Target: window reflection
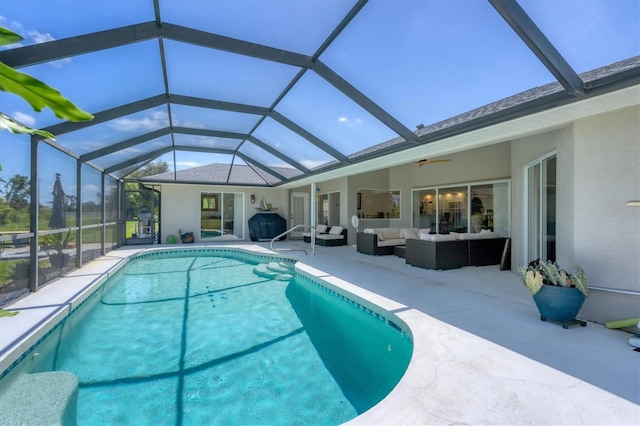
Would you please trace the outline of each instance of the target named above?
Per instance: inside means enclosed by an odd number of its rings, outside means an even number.
[[[438,199],[439,203],[439,214],[438,218],[439,222],[438,229],[439,233],[457,232],[462,233],[468,232],[467,203],[468,198],[466,185],[463,187],[443,188],[439,193]]]
[[[413,215],[414,221],[414,226],[421,229],[429,229],[434,233],[436,232],[437,216],[437,197],[435,189],[414,191],[413,196],[413,202],[414,210]]]
[[[357,194],[357,213],[360,218],[369,219],[400,219],[400,190],[376,189],[358,189]]]
[[[510,236],[510,183],[506,181],[475,184],[469,184],[453,187],[444,187],[413,190],[412,197],[412,226],[423,229],[430,228],[432,233],[438,233],[445,234],[453,232],[464,233],[477,233],[485,231],[494,231],[505,237]]]

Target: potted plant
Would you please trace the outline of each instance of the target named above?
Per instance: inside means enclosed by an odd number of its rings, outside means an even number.
[[[40,238],[41,246],[49,258],[51,265],[58,268],[62,268],[68,264],[70,258],[69,254],[63,252],[63,249],[67,248],[71,238],[71,232],[69,229],[66,234],[64,232],[45,235]]]
[[[570,273],[560,267],[556,262],[537,259],[529,263],[527,267],[519,266],[519,272],[522,280],[533,296],[535,302],[543,321],[550,320],[561,322],[566,329],[570,323],[578,323],[585,327],[587,322],[576,320],[576,316],[581,308],[588,293],[588,283],[584,270],[576,264],[574,273]]]
[[[182,233],[181,228],[178,233],[183,244],[184,243],[194,243],[195,239],[194,234],[193,232],[188,232]]]

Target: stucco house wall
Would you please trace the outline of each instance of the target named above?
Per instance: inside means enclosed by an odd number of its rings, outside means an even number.
[[[640,107],[636,106],[576,121],[574,125],[574,140],[575,174],[573,183],[575,219],[572,224],[575,261],[581,264],[585,270],[592,290],[581,312],[587,318],[601,322],[640,317],[640,208],[626,205],[628,201],[640,199]]]
[[[512,215],[511,220],[512,254],[511,261],[513,270],[517,270],[517,266],[526,264],[533,259],[527,259],[525,252],[526,237],[525,222],[525,180],[526,168],[533,162],[555,151],[557,164],[556,209],[556,251],[558,263],[573,265],[573,246],[571,226],[573,222],[573,144],[572,125],[558,129],[514,140],[511,144],[511,207]]]
[[[194,231],[196,242],[200,241],[200,192],[225,192],[242,193],[244,197],[244,209],[243,213],[244,239],[249,240],[248,220],[256,213],[256,207],[259,207],[263,197],[277,209],[277,213],[288,220],[288,207],[287,192],[281,189],[269,188],[221,187],[203,185],[162,184],[161,210],[162,214],[161,220],[163,243],[166,243],[166,236],[171,235],[177,236],[180,228],[183,232]],[[255,204],[251,204],[249,197],[253,194],[256,200]]]

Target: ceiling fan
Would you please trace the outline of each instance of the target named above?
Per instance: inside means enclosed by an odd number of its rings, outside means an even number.
[[[444,162],[449,162],[452,160],[450,159],[422,159],[416,162],[419,165],[417,166],[422,166],[422,165],[435,163]]]

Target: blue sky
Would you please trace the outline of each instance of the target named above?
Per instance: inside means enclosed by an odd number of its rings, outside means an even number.
[[[554,81],[552,76],[488,3],[480,0],[371,0],[319,59],[413,131],[419,123],[428,125],[528,89]],[[205,1],[160,0],[162,20],[311,56],[355,2],[346,0],[280,1],[246,0]],[[578,73],[640,54],[640,2],[636,0],[520,0],[521,5]],[[82,108],[93,113],[165,92],[157,39],[22,69],[56,88]],[[166,40],[165,46],[168,62],[169,90],[173,93],[269,107],[299,68]],[[26,45],[154,20],[152,0],[28,0],[0,0],[0,25],[22,34]],[[347,155],[397,136],[313,72],[308,70],[299,83],[274,109]],[[72,135],[60,135],[59,143],[84,152],[167,126],[169,112],[164,108],[155,108]],[[333,159],[270,119],[255,131],[268,144],[312,169]],[[203,111],[190,107],[177,107],[172,110],[175,125],[243,132],[252,129],[257,117],[247,114]],[[25,102],[10,93],[0,92],[0,110],[33,127],[44,127],[60,122],[49,110],[36,114]],[[0,176],[6,179],[22,167],[17,160],[28,147],[28,139],[0,132]],[[180,152],[178,169],[202,165],[216,157],[194,153]],[[245,152],[256,152],[268,165],[287,166],[266,152],[247,145]],[[109,158],[111,163],[137,154],[143,147],[137,147]],[[228,146],[229,140],[211,141],[212,146]],[[200,143],[195,137],[189,143]]]

